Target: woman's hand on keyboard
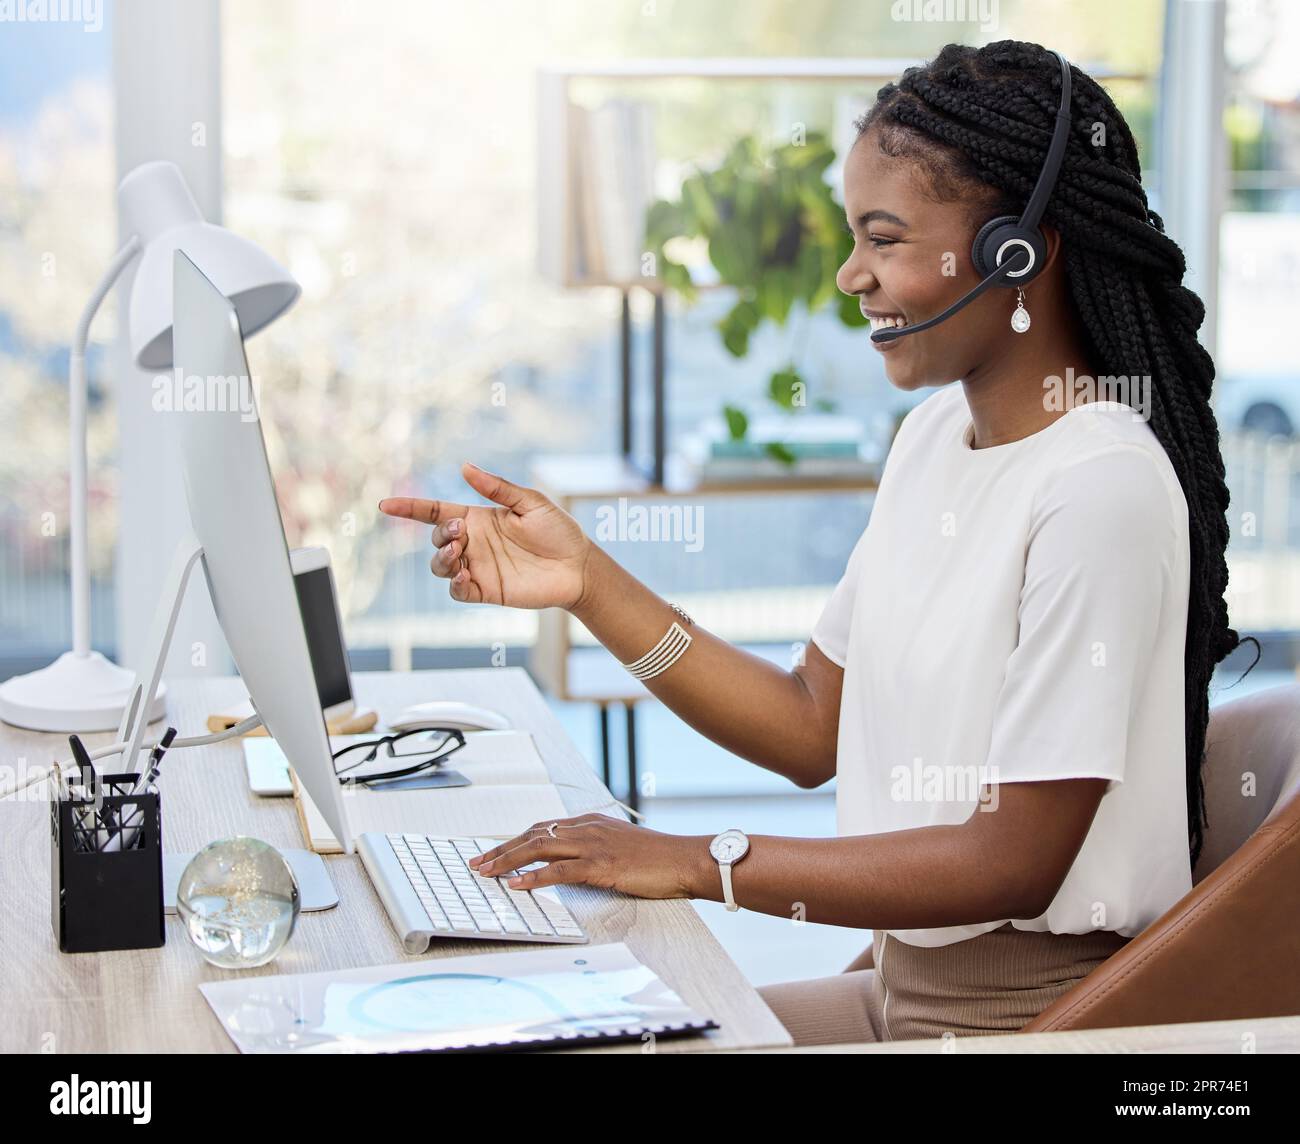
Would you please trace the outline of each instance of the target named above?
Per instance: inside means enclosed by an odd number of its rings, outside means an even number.
[[[484,877],[506,877],[508,888],[526,890],[554,884],[583,884],[611,889],[642,898],[695,897],[697,887],[715,865],[709,853],[709,838],[665,834],[605,815],[594,813],[536,824],[521,835],[468,860],[469,866]],[[516,869],[537,862],[548,865],[515,877],[508,877]]]
[[[449,593],[456,601],[535,609],[550,607],[572,608],[584,595],[590,556],[594,547],[575,519],[537,490],[515,484],[466,462],[461,471],[468,485],[498,506],[469,506],[448,501],[393,497],[379,501],[379,509],[388,515],[432,525],[435,552],[430,564],[433,575],[450,580]]]

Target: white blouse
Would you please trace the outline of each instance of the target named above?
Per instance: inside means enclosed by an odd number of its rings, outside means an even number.
[[[1135,936],[1191,889],[1185,772],[1184,651],[1189,593],[1189,540],[1186,502],[1172,465],[1149,425],[1129,406],[1113,401],[1075,406],[1042,431],[1006,445],[972,450],[969,410],[960,384],[954,383],[923,400],[905,417],[889,453],[868,525],[812,633],[813,641],[844,671],[837,755],[837,833],[863,835],[965,821],[979,804],[979,787],[999,784],[1093,776],[1110,780],[1086,839],[1054,901],[1039,918],[1012,920],[1017,929],[1076,934],[1099,929]],[[979,924],[889,932],[908,944],[939,947],[1005,925],[1004,919]]]

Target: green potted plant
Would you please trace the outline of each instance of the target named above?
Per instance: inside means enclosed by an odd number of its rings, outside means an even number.
[[[855,298],[841,294],[835,286],[835,273],[851,251],[853,240],[824,174],[835,154],[824,135],[814,132],[787,143],[765,148],[752,135],[738,139],[715,169],[697,169],[683,181],[678,201],[658,200],[648,209],[646,228],[647,249],[654,255],[660,280],[690,301],[698,294],[688,267],[665,251],[676,239],[702,239],[721,282],[738,291],[734,306],[717,324],[723,345],[737,359],[748,354],[750,336],[766,321],[784,328],[799,302],[803,320],[829,303],[847,326],[862,326],[866,322]],[[792,358],[769,378],[768,398],[790,414],[806,404],[807,386]],[[729,403],[722,408],[731,441],[744,441],[749,426],[746,413]],[[790,466],[796,456],[781,442],[768,442],[764,451]],[[830,409],[829,402],[818,400],[817,408]]]

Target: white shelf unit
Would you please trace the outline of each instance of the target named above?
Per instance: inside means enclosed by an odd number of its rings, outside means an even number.
[[[577,275],[574,268],[577,246],[574,174],[571,159],[577,120],[571,87],[575,80],[631,81],[635,82],[704,79],[723,81],[806,81],[840,83],[882,83],[921,61],[901,58],[848,59],[828,58],[699,58],[608,61],[557,61],[539,68],[537,79],[537,136],[538,270],[546,280],[566,288],[605,286],[627,290],[637,285],[656,292],[662,288],[657,278],[618,279]]]

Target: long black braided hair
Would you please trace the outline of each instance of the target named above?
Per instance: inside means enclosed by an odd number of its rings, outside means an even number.
[[[1209,714],[1209,683],[1216,664],[1243,642],[1229,623],[1225,600],[1228,492],[1216,421],[1210,403],[1215,364],[1196,336],[1206,311],[1200,299],[1182,284],[1186,261],[1179,246],[1165,234],[1163,220],[1147,206],[1135,140],[1123,117],[1097,81],[1072,67],[1071,129],[1060,176],[1046,207],[1044,222],[1059,230],[1069,291],[1090,360],[1102,375],[1150,379],[1151,426],[1175,469],[1189,509],[1190,587],[1185,653],[1186,770],[1189,844],[1193,868],[1199,857],[1207,824],[1202,769]],[[1001,215],[1019,216],[1043,167],[1060,99],[1061,75],[1057,56],[1037,44],[1003,40],[978,49],[950,43],[928,64],[907,69],[898,82],[882,86],[871,109],[856,122],[859,138],[873,128],[882,153],[919,162],[939,201],[970,200],[973,225]]]

